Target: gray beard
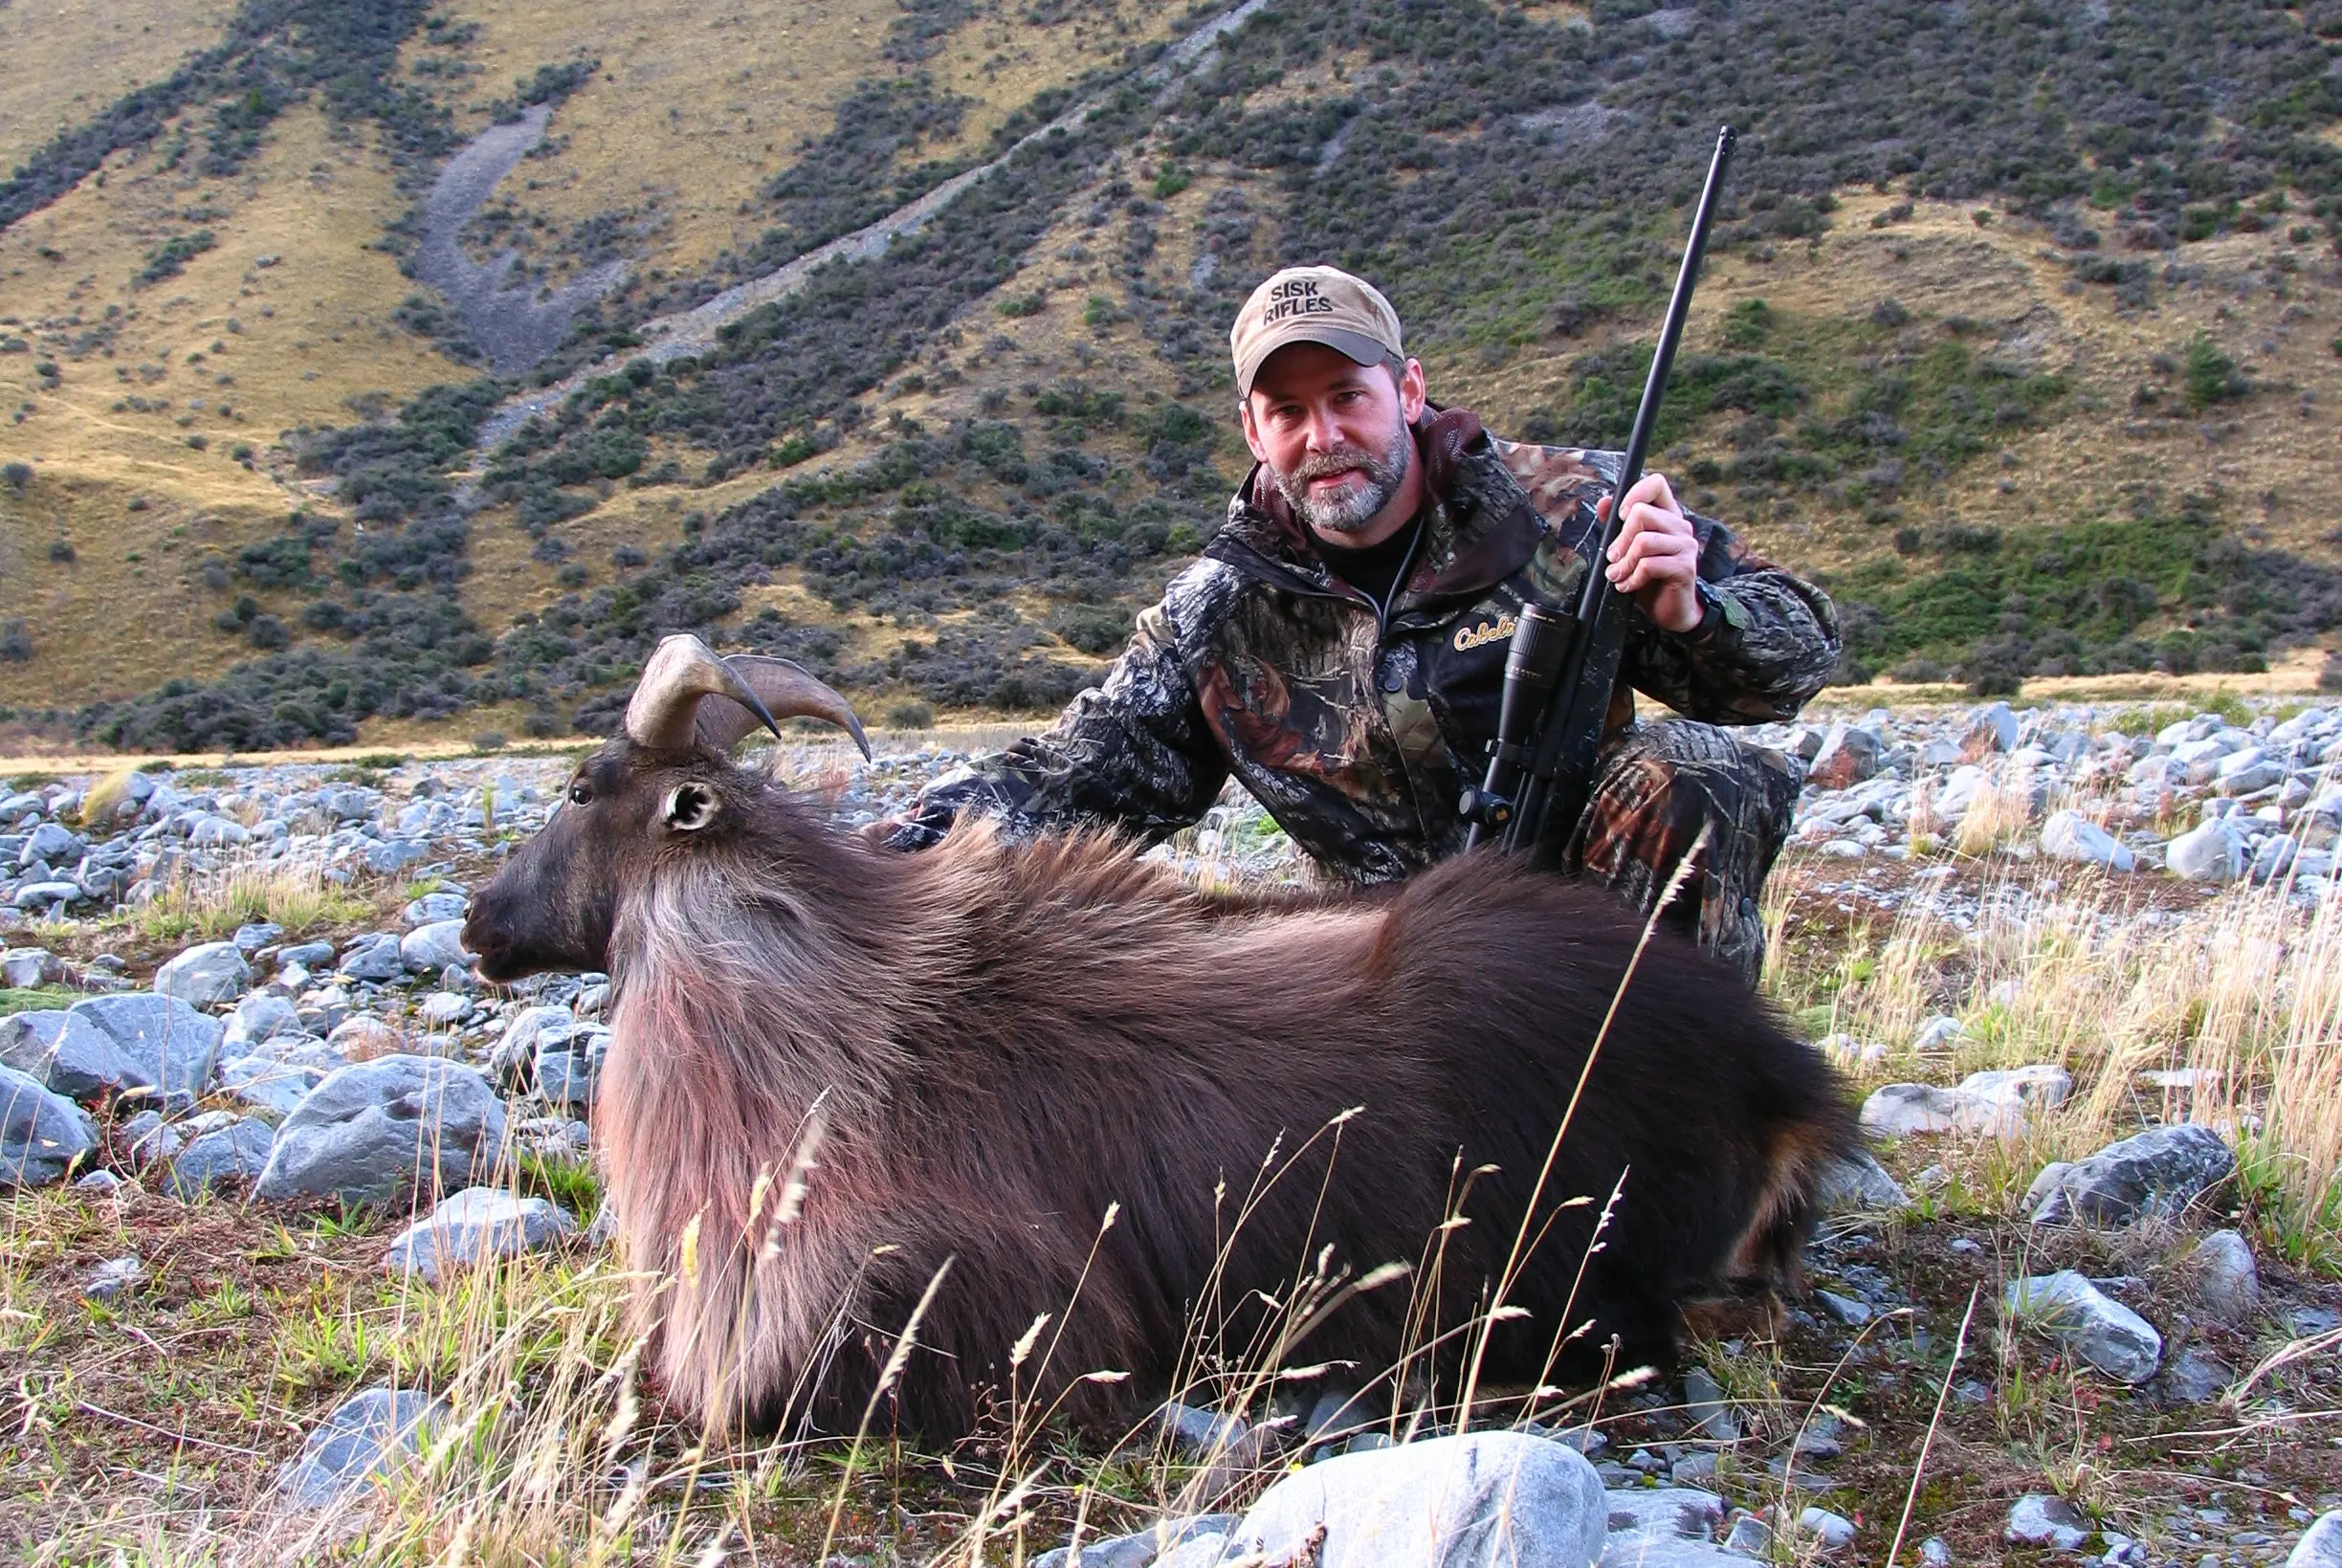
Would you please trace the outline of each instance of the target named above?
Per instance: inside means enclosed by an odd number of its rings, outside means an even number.
[[[1289,474],[1271,473],[1277,488],[1298,518],[1311,528],[1330,534],[1348,535],[1361,532],[1397,494],[1408,473],[1415,455],[1413,438],[1403,422],[1396,424],[1391,443],[1380,453],[1361,448],[1343,448],[1303,460]],[[1310,491],[1309,480],[1355,470],[1364,474],[1366,484],[1322,499]]]

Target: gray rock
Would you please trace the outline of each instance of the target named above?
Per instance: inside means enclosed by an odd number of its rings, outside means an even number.
[[[208,1090],[213,1076],[224,1031],[221,1024],[178,998],[150,993],[128,993],[86,999],[67,1009],[110,1037],[145,1084],[174,1102],[195,1098]]]
[[[19,911],[46,910],[56,904],[78,902],[86,896],[86,891],[71,880],[40,879],[21,885],[12,902]]]
[[[221,1066],[219,1076],[222,1091],[250,1107],[281,1117],[290,1114],[330,1071],[349,1064],[344,1057],[325,1043],[308,1035],[275,1035]]]
[[[2135,869],[2136,857],[2133,850],[2073,810],[2062,810],[2052,813],[2044,822],[2041,834],[2042,850],[2052,858],[2103,865],[2116,871],[2127,872]]]
[[[1725,1537],[1723,1544],[1727,1552],[1743,1557],[1766,1559],[1772,1556],[1773,1531],[1761,1517],[1754,1514],[1743,1514],[1734,1520]]]
[[[2342,1508],[2323,1513],[2310,1525],[2287,1559],[2286,1568],[2342,1568]]]
[[[1210,1458],[1229,1451],[1248,1434],[1248,1426],[1242,1419],[1171,1401],[1156,1410],[1152,1423],[1158,1434],[1168,1441],[1174,1453],[1188,1458]]]
[[[87,1172],[74,1181],[73,1186],[77,1189],[102,1193],[112,1193],[123,1184],[122,1179],[110,1171],[99,1167]]]
[[[64,1010],[32,1010],[0,1019],[0,1062],[38,1080],[54,1092],[83,1102],[128,1088],[150,1089],[154,1087],[111,1039],[85,1018]]]
[[[1911,1083],[1883,1084],[1867,1098],[1859,1115],[1863,1131],[1880,1137],[1959,1132],[1987,1133],[2009,1137],[2023,1132],[2026,1122],[2026,1101],[2021,1091],[1974,1093],[1964,1088],[1950,1088]]]
[[[489,1053],[489,1071],[498,1086],[508,1093],[523,1093],[534,1087],[537,1057],[543,1048],[565,1052],[567,1040],[581,1026],[567,1007],[534,1005],[516,1013]]]
[[[1691,1434],[1726,1443],[1737,1442],[1742,1434],[1740,1421],[1711,1374],[1704,1367],[1694,1366],[1686,1370],[1684,1376],[1687,1414],[1690,1419]]]
[[[1809,1505],[1801,1512],[1798,1522],[1800,1530],[1818,1538],[1824,1551],[1836,1551],[1851,1544],[1857,1530],[1852,1522],[1829,1511]]]
[[[0,982],[12,988],[32,988],[57,983],[63,979],[63,965],[53,953],[39,947],[17,947],[0,951]]]
[[[2036,1325],[2097,1369],[2124,1382],[2138,1383],[2154,1375],[2162,1356],[2160,1334],[2139,1314],[2104,1294],[2086,1277],[2069,1270],[2049,1275],[2022,1278],[2007,1285],[2006,1299],[2013,1314]]]
[[[1876,734],[1840,722],[1833,725],[1808,767],[1808,782],[1824,790],[1847,789],[1877,775],[1882,748]]]
[[[427,1435],[448,1414],[446,1404],[422,1391],[377,1388],[360,1393],[337,1407],[306,1440],[300,1454],[280,1472],[276,1492],[288,1506],[302,1509],[327,1508],[392,1475],[421,1450]]]
[[[284,933],[282,926],[273,922],[262,921],[245,924],[234,931],[230,939],[239,950],[249,956],[279,939]]]
[[[1923,1052],[1947,1049],[1962,1035],[1963,1029],[1958,1019],[1946,1015],[1936,1015],[1924,1022],[1914,1037],[1913,1049]]]
[[[218,941],[196,945],[185,950],[162,965],[155,975],[153,988],[157,994],[180,999],[195,1006],[210,1006],[235,1001],[249,989],[251,977],[248,961],[232,941]]]
[[[2342,1312],[2323,1306],[2308,1305],[2291,1308],[2285,1315],[2287,1326],[2296,1336],[2305,1338],[2331,1332],[2342,1327]]]
[[[467,895],[461,893],[441,891],[427,894],[409,902],[403,911],[404,923],[410,929],[452,920],[459,923],[464,917],[467,905]]]
[[[134,1254],[127,1254],[101,1262],[84,1277],[79,1291],[84,1298],[97,1301],[111,1301],[119,1298],[145,1279],[148,1275],[142,1259]]]
[[[407,838],[392,838],[371,845],[365,853],[364,859],[368,869],[382,875],[394,875],[409,866],[429,857],[431,851],[425,844]]]
[[[2075,1163],[2041,1200],[2031,1215],[2034,1224],[2070,1224],[2083,1221],[2103,1226],[2118,1226],[2145,1216],[2173,1217],[2226,1182],[2236,1170],[2236,1157],[2218,1133],[2198,1123],[2162,1126],[2116,1142]]]
[[[475,1004],[472,998],[457,992],[440,990],[424,1000],[419,1014],[428,1027],[445,1027],[460,1023],[472,1013]]]
[[[1437,1439],[1373,1451],[1348,1453],[1301,1470],[1271,1486],[1227,1536],[1232,1550],[1285,1562],[1304,1551],[1322,1529],[1316,1568],[1384,1568],[1401,1563],[1432,1568],[1509,1568],[1528,1564],[1585,1564],[1602,1556],[1608,1515],[1602,1483],[1588,1460],[1563,1446],[1514,1432],[1482,1432]]]
[[[2163,1371],[2159,1380],[2162,1395],[2169,1403],[2189,1405],[2210,1403],[2237,1380],[2235,1371],[2218,1358],[2198,1349],[2190,1349],[2177,1356]]]
[[[353,939],[342,950],[339,965],[341,972],[354,980],[381,983],[402,978],[407,971],[398,937],[386,933],[372,933]]]
[[[303,1033],[297,1007],[287,998],[264,991],[246,995],[224,1020],[221,1047],[222,1058],[232,1058],[252,1047],[278,1035]]]
[[[33,829],[27,838],[17,859],[19,867],[29,867],[37,862],[53,865],[77,863],[87,851],[87,843],[80,835],[55,823],[44,822]]]
[[[612,1035],[609,1029],[597,1026],[584,1026],[566,1037],[559,1050],[541,1045],[534,1066],[537,1093],[553,1108],[582,1114],[590,1110]]]
[[[2061,1552],[2078,1550],[2088,1537],[2092,1529],[2088,1520],[2065,1499],[2049,1494],[2027,1492],[2012,1507],[2004,1531],[2004,1538],[2012,1543],[2050,1547]]]
[[[326,1037],[328,1046],[350,1061],[370,1060],[406,1052],[407,1037],[394,1026],[380,1018],[365,1013],[343,1019],[334,1026]]]
[[[385,1273],[420,1275],[427,1283],[437,1284],[453,1269],[546,1248],[577,1228],[568,1215],[547,1200],[536,1197],[519,1198],[499,1188],[474,1187],[444,1199],[428,1217],[411,1225],[392,1241],[382,1266]]]
[[[452,1191],[469,1185],[492,1168],[505,1136],[505,1115],[502,1104],[477,1071],[441,1059],[409,1055],[389,1055],[332,1071],[287,1117],[254,1193],[269,1200],[304,1195],[333,1196],[352,1204],[401,1202],[411,1189]]]
[[[47,1089],[34,1079],[11,1068],[0,1067],[0,1186],[42,1186],[62,1180],[79,1160],[94,1153],[98,1142],[97,1128],[88,1115],[67,1098]]]
[[[1977,710],[1970,717],[1960,741],[1962,756],[1973,763],[1992,754],[2008,752],[2016,747],[2020,731],[2019,720],[2004,702],[1996,702]]]
[[[1608,1490],[1604,1496],[1607,1536],[1605,1557],[1622,1548],[1680,1541],[1712,1543],[1721,1529],[1726,1511],[1721,1498],[1705,1490],[1675,1487],[1654,1489],[1624,1488]]]
[[[1206,1564],[1216,1563],[1227,1532],[1237,1524],[1240,1516],[1230,1513],[1166,1520],[1150,1529],[1124,1535],[1081,1543],[1080,1568],[1169,1568],[1168,1555],[1187,1552],[1190,1547],[1211,1547],[1212,1555],[1200,1558]],[[1071,1560],[1071,1546],[1058,1548],[1032,1558],[1032,1568],[1061,1568]]]
[[[2259,1314],[2261,1295],[2257,1268],[2249,1244],[2238,1231],[2223,1228],[2205,1235],[2192,1252],[2195,1290],[2198,1300],[2219,1320],[2233,1327],[2244,1327]]]
[[[462,922],[459,918],[433,922],[409,932],[400,942],[400,953],[408,971],[431,974],[452,965],[467,965],[473,957],[462,946],[460,937]]]
[[[2170,841],[2165,848],[2165,867],[2174,874],[2192,881],[2233,881],[2244,875],[2247,864],[2242,835],[2222,818],[2206,822]]]
[[[276,957],[280,967],[297,964],[313,969],[331,961],[335,952],[333,945],[325,941],[314,941],[283,947]]]
[[[1859,1327],[1867,1323],[1873,1314],[1867,1304],[1836,1292],[1819,1290],[1815,1292],[1818,1303],[1836,1320],[1848,1326]]]
[[[171,1161],[167,1188],[172,1196],[188,1201],[227,1181],[256,1179],[266,1167],[275,1137],[274,1129],[256,1117],[243,1117],[228,1127],[207,1132],[188,1142]]]
[[[1920,1544],[1921,1558],[1924,1568],[1949,1568],[1955,1559],[1948,1544],[1941,1536],[1930,1536]]]
[[[1817,1202],[1825,1212],[1853,1210],[1894,1211],[1910,1205],[1910,1195],[1867,1151],[1859,1151],[1851,1157],[1832,1163],[1823,1171],[1817,1189]]]

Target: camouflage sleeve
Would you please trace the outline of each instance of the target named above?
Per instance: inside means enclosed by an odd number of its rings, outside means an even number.
[[[945,775],[926,787],[906,813],[886,826],[882,841],[893,848],[917,850],[938,842],[963,810],[993,818],[1016,837],[1084,826],[1112,826],[1150,845],[1197,821],[1216,799],[1228,772],[1225,753],[1207,725],[1161,605],[1141,614],[1131,642],[1100,686],[1080,693],[1046,735],[1018,740],[1004,752]]]
[[[1699,568],[1708,612],[1699,628],[1689,633],[1665,632],[1639,611],[1631,612],[1624,674],[1633,686],[1691,718],[1727,725],[1786,720],[1819,693],[1839,660],[1842,640],[1834,608],[1824,592],[1754,553],[1727,528],[1705,518],[1692,519],[1704,541]]]

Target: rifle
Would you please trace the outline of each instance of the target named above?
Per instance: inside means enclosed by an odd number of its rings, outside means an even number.
[[[1598,752],[1624,647],[1624,607],[1606,575],[1607,556],[1622,524],[1617,503],[1640,479],[1709,234],[1716,198],[1737,137],[1728,124],[1721,127],[1613,496],[1612,515],[1598,532],[1573,614],[1565,616],[1533,603],[1524,606],[1509,647],[1497,726],[1483,784],[1464,790],[1458,810],[1471,825],[1468,849],[1493,832],[1504,849],[1557,854],[1576,827],[1591,792]]]

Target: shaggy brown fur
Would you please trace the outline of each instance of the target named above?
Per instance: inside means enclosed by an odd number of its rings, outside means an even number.
[[[608,970],[619,1001],[596,1124],[630,1265],[672,1283],[641,1299],[655,1363],[677,1399],[710,1424],[855,1426],[913,1305],[950,1260],[886,1421],[941,1438],[966,1431],[1009,1377],[1008,1351],[1040,1314],[1057,1314],[1016,1380],[1048,1399],[1103,1369],[1160,1393],[1182,1369],[1197,1330],[1226,1354],[1250,1353],[1320,1255],[1356,1275],[1390,1261],[1415,1266],[1413,1279],[1355,1297],[1289,1352],[1294,1361],[1353,1361],[1363,1379],[1472,1313],[1522,1226],[1536,1177],[1639,931],[1617,899],[1487,855],[1451,861],[1367,902],[1203,896],[1099,837],[1012,847],[976,827],[917,856],[877,850],[767,781],[709,753],[652,753],[619,739],[582,765],[569,805],[477,897],[464,937],[492,979],[546,967]],[[1624,1197],[1578,1291],[1570,1367],[1616,1333],[1624,1365],[1670,1359],[1681,1300],[1732,1275],[1793,1270],[1821,1164],[1856,1142],[1839,1081],[1721,966],[1662,934],[1629,988],[1530,1226],[1541,1235],[1510,1296],[1530,1314],[1493,1334],[1484,1378],[1492,1384],[1541,1380],[1602,1205],[1624,1172]],[[775,1224],[809,1116],[825,1130],[795,1217]],[[679,784],[705,790],[715,809],[692,831],[662,815]],[[1436,1270],[1425,1266],[1460,1185],[1469,1225],[1447,1232]]]

